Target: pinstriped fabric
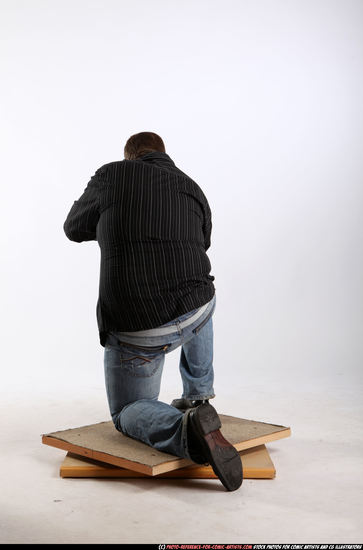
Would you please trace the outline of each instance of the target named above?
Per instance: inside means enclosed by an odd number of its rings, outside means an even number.
[[[205,196],[197,183],[180,170],[166,153],[150,152],[135,160],[116,161],[101,166],[92,177],[80,198],[74,202],[63,225],[64,232],[69,239],[76,242],[97,240],[101,251],[99,290],[96,312],[101,346],[105,345],[107,331],[138,331],[157,327],[206,303],[213,297],[215,291],[210,262],[206,252],[210,245],[212,224],[210,207]]]

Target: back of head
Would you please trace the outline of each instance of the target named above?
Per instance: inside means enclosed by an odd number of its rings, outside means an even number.
[[[163,141],[161,137],[155,133],[151,132],[141,132],[131,136],[127,141],[124,148],[124,153],[125,159],[129,160],[133,160],[149,152],[153,151],[157,151],[165,153],[165,146]]]

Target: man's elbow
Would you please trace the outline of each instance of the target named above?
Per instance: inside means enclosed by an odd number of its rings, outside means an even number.
[[[67,222],[67,221],[63,224],[63,228],[64,232],[68,239],[74,242],[82,242],[83,239],[82,238],[79,232],[71,228]]]
[[[68,239],[74,242],[80,243],[86,241],[92,241],[97,240],[97,237],[96,232],[92,231],[81,231],[74,229],[70,227],[65,223],[63,226],[64,232]]]

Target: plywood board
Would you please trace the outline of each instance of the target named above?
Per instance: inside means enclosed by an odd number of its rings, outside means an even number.
[[[60,468],[60,476],[66,478],[136,478],[140,477],[147,478],[158,478],[217,479],[211,466],[193,465],[153,476],[134,471],[73,454],[68,452],[63,461]],[[260,446],[244,450],[239,452],[242,461],[244,478],[257,479],[270,479],[274,478],[276,473],[274,465],[264,444]]]
[[[135,439],[128,437],[116,430],[112,421],[108,421],[82,427],[59,431],[42,435],[42,443],[69,451],[73,453],[149,475],[156,475],[191,465],[196,463],[186,458],[181,458],[171,454],[159,451]],[[288,427],[234,417],[220,414],[222,425],[221,431],[226,439],[230,441],[238,451],[254,447],[273,441],[290,436],[292,431]]]

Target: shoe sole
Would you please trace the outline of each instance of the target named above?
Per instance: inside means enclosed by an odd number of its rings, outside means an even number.
[[[209,404],[202,404],[196,408],[191,420],[198,433],[209,463],[210,463],[215,473],[227,490],[232,491],[237,489],[241,486],[243,479],[243,471],[241,458],[239,454],[232,444],[226,440],[220,431],[221,425],[220,419],[215,409]]]

